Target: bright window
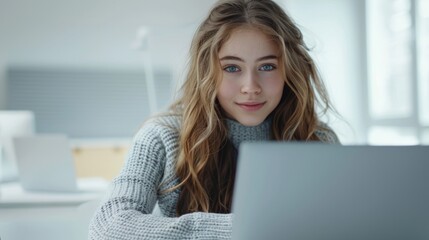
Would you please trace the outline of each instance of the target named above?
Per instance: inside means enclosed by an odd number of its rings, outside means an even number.
[[[417,50],[419,67],[418,69],[419,89],[420,112],[420,121],[424,126],[429,126],[429,0],[420,0],[418,7],[418,13],[417,30],[418,36],[417,40],[418,52]]]
[[[373,144],[405,145],[412,144],[428,144],[427,133],[429,129],[429,67],[429,19],[429,0],[366,0],[367,8],[368,82],[368,143]]]

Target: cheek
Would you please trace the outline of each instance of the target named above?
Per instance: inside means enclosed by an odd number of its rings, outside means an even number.
[[[266,94],[267,94],[273,98],[278,99],[279,99],[282,97],[283,91],[285,84],[284,80],[279,77],[277,78],[272,78],[266,81],[265,84],[265,90]]]
[[[278,105],[281,100],[283,93],[283,86],[285,85],[278,85],[275,89],[271,94],[272,94],[271,97],[276,106]]]
[[[233,81],[223,80],[222,81],[218,89],[218,94],[217,92],[218,98],[227,99],[233,98],[236,94],[236,85],[231,82]]]

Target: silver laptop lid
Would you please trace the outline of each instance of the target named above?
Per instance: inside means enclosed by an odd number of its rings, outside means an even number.
[[[19,177],[22,186],[25,190],[40,191],[53,191],[62,192],[77,191],[77,186],[74,162],[72,156],[71,151],[67,137],[63,135],[37,135],[33,136],[28,136],[16,137],[13,139],[14,143]]]
[[[298,239],[302,240],[311,239],[391,239],[429,239],[429,146],[343,146],[339,145],[276,143],[245,143],[240,146],[238,168],[232,209],[234,214],[233,231],[233,239]]]

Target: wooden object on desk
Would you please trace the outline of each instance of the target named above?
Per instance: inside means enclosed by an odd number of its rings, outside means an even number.
[[[118,175],[123,165],[129,146],[79,146],[73,148],[73,154],[75,161],[76,169],[76,173],[78,177],[101,177],[107,180],[111,180]]]

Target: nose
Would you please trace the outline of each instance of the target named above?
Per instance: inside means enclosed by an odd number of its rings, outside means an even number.
[[[244,94],[257,94],[261,93],[261,87],[258,81],[258,74],[252,71],[244,75],[243,77],[241,89],[241,93]]]

